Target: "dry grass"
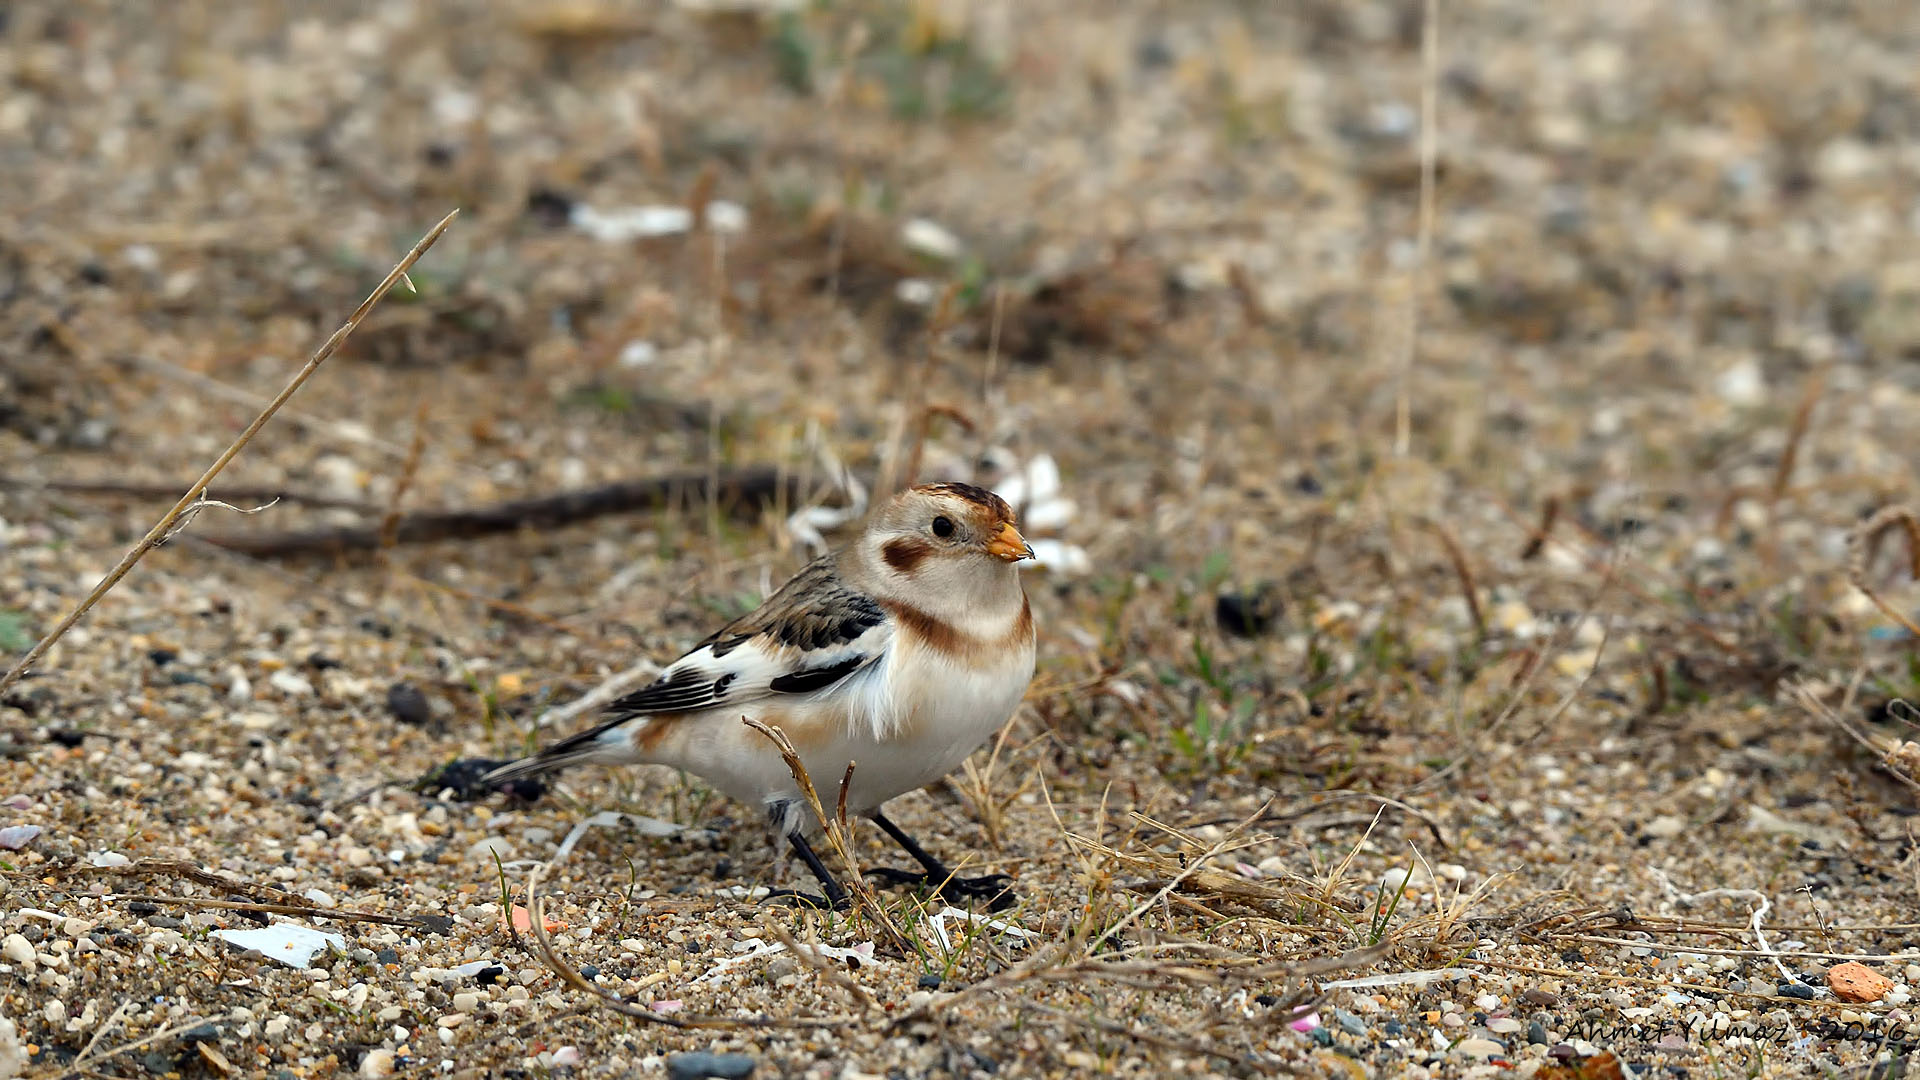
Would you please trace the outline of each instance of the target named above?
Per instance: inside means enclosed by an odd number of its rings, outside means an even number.
[[[35,133],[35,153],[0,162],[0,513],[0,649],[25,657],[0,687],[0,825],[41,828],[2,860],[0,1012],[34,1048],[32,1076],[405,1074],[651,1076],[671,1052],[744,1052],[768,1075],[1484,1075],[1487,1067],[1568,1076],[1596,1046],[1653,1075],[1858,1075],[1915,1040],[1908,1005],[1810,999],[1790,980],[1851,957],[1908,983],[1920,869],[1912,838],[1919,532],[1910,473],[1920,247],[1900,228],[1919,123],[1896,4],[1596,12],[1525,4],[975,5],[848,0],[777,15],[595,1],[532,14],[435,3],[259,5],[233,20],[25,8],[5,13],[6,130]],[[413,782],[450,762],[508,757],[553,736],[777,585],[809,555],[806,525],[918,477],[998,482],[1045,454],[1074,508],[1026,507],[1035,535],[1085,549],[1088,570],[1033,573],[1042,666],[1019,715],[957,775],[888,811],[951,864],[1014,875],[1019,904],[988,919],[859,879],[899,853],[815,794],[829,859],[856,888],[850,914],[759,907],[754,892],[789,868],[760,847],[756,813],[663,770],[582,770],[526,803]],[[468,209],[398,291],[317,379],[275,392],[297,356],[446,204]],[[264,919],[323,925],[350,943],[309,973],[227,949],[210,931]],[[641,205],[688,211],[686,232],[603,242],[568,217]],[[269,522],[153,545],[212,497],[276,504]],[[557,846],[599,810],[619,821]],[[188,490],[157,527],[146,503]]]

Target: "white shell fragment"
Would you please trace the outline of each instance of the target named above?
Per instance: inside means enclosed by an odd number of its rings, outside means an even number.
[[[319,930],[293,923],[277,923],[264,928],[250,929],[221,929],[211,932],[213,936],[243,948],[259,952],[271,959],[296,969],[306,969],[314,956],[329,949],[344,951],[347,944],[344,936]]]
[[[616,243],[685,233],[693,227],[693,212],[686,206],[661,204],[621,207],[602,210],[580,202],[572,207],[569,220],[575,228],[603,242]],[[748,223],[747,211],[741,205],[716,199],[706,205],[706,220],[715,231],[733,233],[744,231]]]

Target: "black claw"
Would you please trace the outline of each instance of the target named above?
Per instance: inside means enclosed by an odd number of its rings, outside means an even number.
[[[831,900],[821,895],[802,892],[795,890],[780,889],[771,891],[758,902],[765,903],[783,901],[793,901],[798,906],[812,907],[818,910],[847,911],[851,906],[849,897],[841,896]]]
[[[880,878],[890,886],[924,887],[934,895],[950,900],[985,899],[989,910],[1000,911],[1012,906],[1017,899],[1009,887],[1013,879],[1007,874],[992,874],[969,878],[961,878],[943,874],[938,877],[929,872],[915,872],[884,867],[866,870],[866,876]]]

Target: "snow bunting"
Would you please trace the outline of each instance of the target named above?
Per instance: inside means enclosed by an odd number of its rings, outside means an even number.
[[[847,895],[807,842],[808,814],[796,782],[771,741],[742,722],[749,717],[784,730],[829,807],[849,763],[856,764],[846,796],[847,810],[870,818],[925,869],[925,874],[873,870],[895,882],[923,882],[946,893],[1005,899],[1005,875],[960,880],[880,811],[885,801],[943,778],[1006,722],[1023,697],[1035,667],[1035,627],[1015,562],[1033,557],[1006,502],[988,490],[961,483],[933,483],[906,490],[876,510],[855,542],[812,561],[754,611],[715,632],[663,671],[654,683],[609,705],[605,722],[489,774],[490,783],[582,763],[668,765],[694,773],[734,799],[764,808],[769,822],[821,882],[825,903],[843,907]]]

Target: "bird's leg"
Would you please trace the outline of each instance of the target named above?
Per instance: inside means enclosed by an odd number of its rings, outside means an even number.
[[[844,888],[829,871],[806,839],[791,803],[779,802],[768,805],[769,822],[777,829],[784,832],[789,843],[805,865],[821,884],[824,895],[810,894],[789,889],[774,889],[762,901],[789,900],[823,909],[846,910],[850,905],[849,898]]]
[[[925,869],[920,874],[893,868],[877,868],[866,871],[867,875],[879,877],[892,885],[925,885],[935,894],[951,899],[966,898],[986,899],[990,910],[1001,910],[1012,905],[1015,898],[1007,884],[1013,879],[1003,873],[970,878],[959,878],[941,861],[923,848],[907,833],[883,814],[875,810],[869,817]]]

